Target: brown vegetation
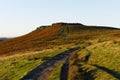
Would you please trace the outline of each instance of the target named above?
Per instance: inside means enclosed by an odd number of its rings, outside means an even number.
[[[47,48],[54,47],[56,45],[64,44],[68,43],[67,44],[72,42],[72,44],[74,40],[78,40],[87,39],[94,37],[97,37],[102,34],[102,35],[107,34],[107,36],[109,32],[109,34],[113,34],[113,36],[118,36],[117,32],[119,32],[119,30],[113,28],[99,27],[91,26],[87,26],[77,23],[56,23],[49,26],[45,26],[38,28],[34,31],[30,33],[23,36],[18,37],[4,41],[3,40],[0,44],[0,55],[8,55],[13,52],[19,51],[30,50],[39,50]],[[65,37],[68,40],[64,40]]]
[[[51,38],[56,36],[58,31],[60,27],[58,26],[54,26],[56,27],[47,27],[41,30],[38,29],[26,35],[19,37],[7,40],[0,43],[0,54],[3,54],[16,51],[17,50],[32,49],[33,48],[42,46],[43,48],[44,46],[47,47],[45,46],[49,47],[47,46],[55,44],[53,43],[49,43],[49,44],[46,42],[40,42],[40,40],[47,39]],[[36,42],[39,41],[38,43]]]

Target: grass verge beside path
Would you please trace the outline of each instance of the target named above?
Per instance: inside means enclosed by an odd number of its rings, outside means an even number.
[[[61,68],[63,64],[58,64],[54,70],[53,70],[51,74],[48,78],[48,80],[60,80],[60,76]]]

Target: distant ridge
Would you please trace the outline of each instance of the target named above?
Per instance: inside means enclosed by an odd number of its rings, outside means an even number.
[[[10,38],[3,37],[0,37],[0,41],[6,40]]]

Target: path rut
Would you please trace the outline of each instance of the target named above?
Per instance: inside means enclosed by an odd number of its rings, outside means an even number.
[[[64,64],[68,58],[68,57],[70,54],[80,48],[77,47],[75,48],[73,48],[66,51],[57,55],[48,61],[40,65],[30,72],[20,80],[47,80],[47,79],[51,72],[58,64],[63,63]]]

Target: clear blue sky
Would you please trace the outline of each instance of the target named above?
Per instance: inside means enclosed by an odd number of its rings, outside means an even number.
[[[35,29],[39,26],[42,25],[47,25],[56,22],[74,22],[81,23],[89,25],[97,25],[112,26],[119,27],[120,29],[120,0],[0,0],[0,37],[10,37],[19,36],[27,33]]]

